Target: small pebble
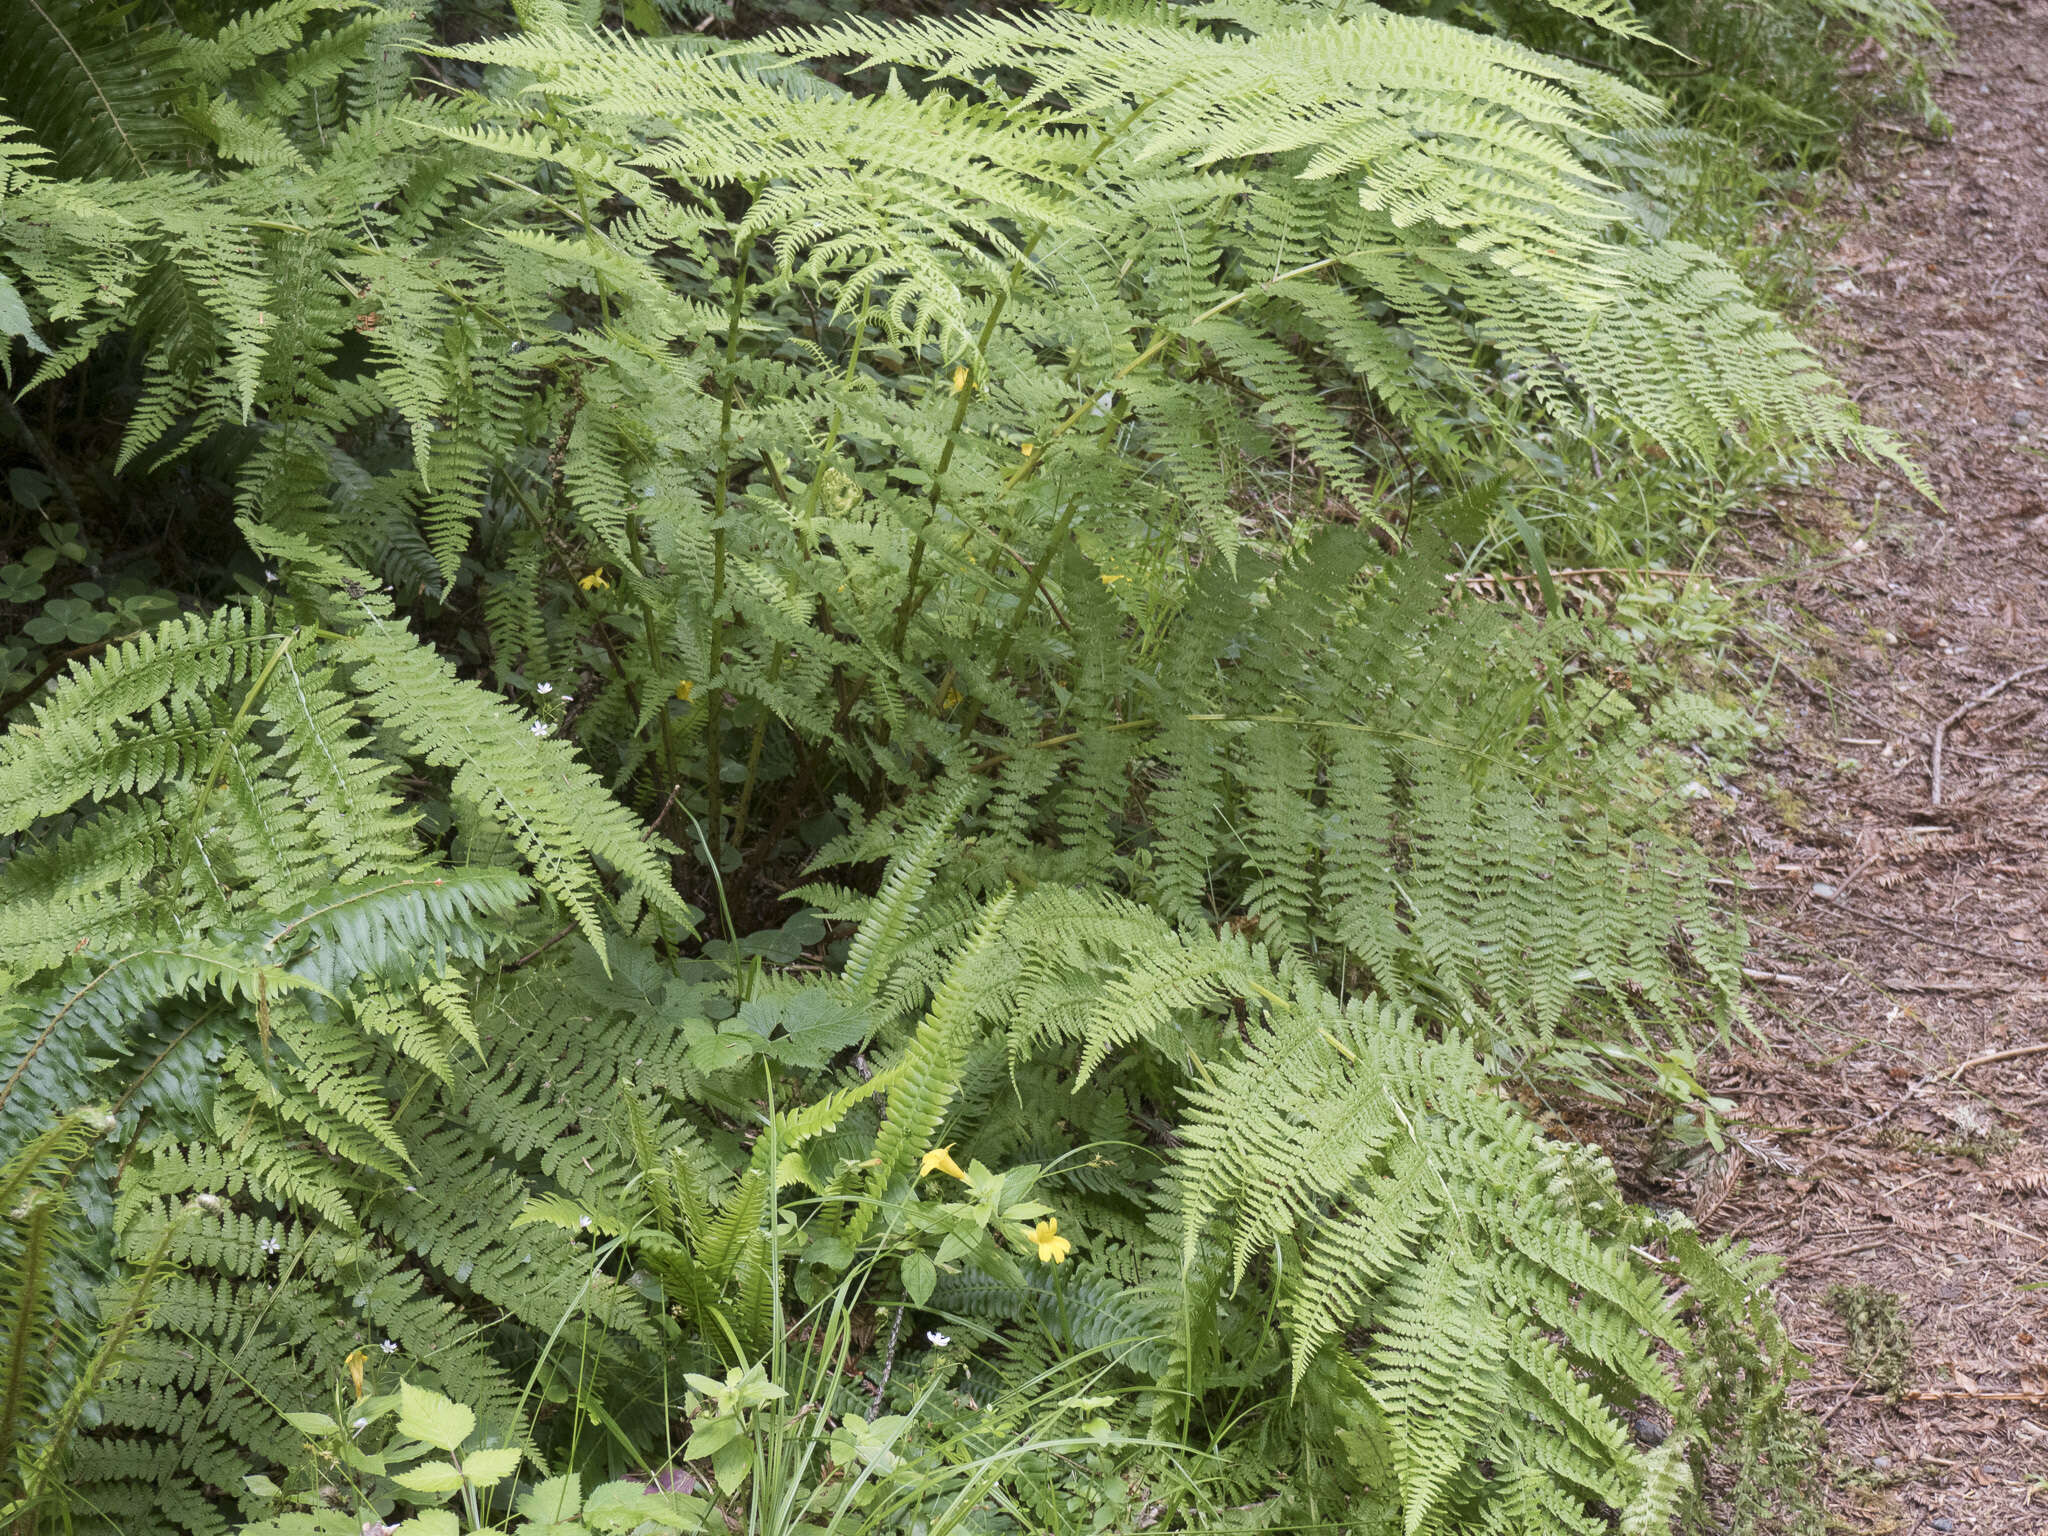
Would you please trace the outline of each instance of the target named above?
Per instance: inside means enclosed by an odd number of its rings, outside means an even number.
[[[1930,1522],[1933,1529],[1942,1532],[1954,1531],[1955,1521],[1948,1517],[1937,1517]]]
[[[1873,1458],[1872,1464],[1875,1469],[1880,1470],[1888,1469],[1892,1463],[1892,1459],[1887,1455],[1881,1454]]]
[[[2010,423],[2013,427],[2024,429],[2032,426],[2034,418],[2031,412],[2021,410],[2013,413],[2010,418]]]
[[[1641,1417],[1635,1421],[1634,1432],[1638,1442],[1647,1447],[1654,1447],[1662,1443],[1667,1437],[1667,1431],[1663,1425],[1648,1417]]]
[[[1837,889],[1834,885],[1823,882],[1817,882],[1812,889],[1812,893],[1817,899],[1832,900],[1837,894]]]

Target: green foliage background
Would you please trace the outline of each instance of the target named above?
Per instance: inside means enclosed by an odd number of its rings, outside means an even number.
[[[1930,37],[1923,10],[1092,3],[898,16],[830,5],[757,15],[666,4],[379,7],[322,0],[141,12],[20,0],[0,77],[0,310],[12,371],[6,735],[0,738],[0,1098],[10,1352],[0,1396],[0,1487],[14,1526],[270,1532],[638,1529],[1606,1531],[1798,1517],[1801,1439],[1763,1262],[1629,1204],[1598,1149],[1549,1136],[1521,1101],[1575,1092],[1718,1136],[1692,1064],[1701,1039],[1740,1025],[1740,925],[1714,902],[1684,811],[1752,723],[1683,652],[1712,611],[1622,567],[1699,536],[1732,486],[1836,453],[1904,462],[1714,249],[1736,170],[1753,190],[1814,153],[1839,99],[1816,41]],[[1799,64],[1766,107],[1729,90],[1760,54]],[[1567,574],[1582,554],[1624,581],[1611,614]],[[1767,153],[1736,157],[1707,136],[1733,125]]]

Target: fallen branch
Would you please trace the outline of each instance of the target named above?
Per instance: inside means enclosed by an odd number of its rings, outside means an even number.
[[[1946,731],[1971,710],[1995,698],[2011,685],[2034,675],[2048,671],[2048,661],[2018,670],[1960,706],[1937,725],[1933,734],[1931,762],[1931,807],[1938,808],[1942,805],[1944,744]]]
[[[1743,967],[1742,974],[1745,979],[1753,982],[1774,984],[1797,988],[1808,986],[1806,978],[1795,974]]]
[[[1970,1219],[2007,1234],[2038,1245],[2048,1249],[2048,1239],[2041,1238],[1993,1218],[1981,1212],[1973,1211],[1969,1213]]]
[[[1858,908],[1839,903],[1830,898],[1824,898],[1829,907],[1861,921],[1872,923],[1906,934],[1922,944],[1990,960],[2020,970],[2038,972],[2048,968],[2048,964],[2033,962],[1929,935],[1913,927]]]
[[[1900,1394],[1905,1401],[1995,1401],[2048,1402],[2048,1391],[1982,1392],[1914,1390]]]
[[[2048,1042],[2041,1042],[1985,1054],[1970,1059],[1960,1064],[1946,1075],[1952,1080],[1974,1067],[2027,1057],[2048,1052]]]

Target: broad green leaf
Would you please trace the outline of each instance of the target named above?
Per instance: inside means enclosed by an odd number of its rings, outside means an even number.
[[[288,1412],[282,1415],[286,1422],[303,1434],[312,1435],[325,1435],[338,1432],[340,1427],[336,1420],[324,1413],[308,1412]]]
[[[490,1487],[517,1473],[524,1453],[517,1447],[494,1447],[476,1450],[465,1456],[463,1462],[463,1472],[477,1487]]]
[[[913,1251],[904,1258],[901,1265],[901,1276],[905,1291],[913,1303],[921,1307],[929,1300],[937,1281],[937,1270],[932,1260],[922,1252]]]
[[[462,1487],[464,1475],[451,1461],[433,1461],[393,1474],[393,1480],[402,1486],[416,1492],[432,1494],[454,1492]]]
[[[475,1416],[471,1409],[435,1392],[405,1383],[401,1384],[401,1408],[398,1427],[400,1433],[446,1451],[455,1451],[475,1429]]]
[[[727,1494],[734,1494],[744,1485],[751,1471],[753,1446],[747,1438],[737,1438],[722,1446],[712,1454],[713,1469],[719,1488]]]
[[[582,1509],[581,1477],[573,1472],[564,1476],[548,1478],[517,1501],[517,1512],[527,1520],[539,1523],[555,1523],[573,1520]]]

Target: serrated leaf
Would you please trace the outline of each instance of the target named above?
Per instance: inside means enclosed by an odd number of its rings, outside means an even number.
[[[434,1461],[393,1474],[393,1481],[412,1491],[431,1494],[454,1492],[462,1487],[464,1475],[451,1461]]]
[[[32,350],[47,354],[50,349],[35,332],[30,314],[18,291],[4,275],[0,275],[0,337],[12,338],[18,336],[24,339]]]
[[[478,1487],[490,1487],[517,1473],[524,1454],[516,1447],[493,1447],[476,1450],[464,1457],[463,1474]]]
[[[518,1500],[517,1511],[524,1519],[541,1523],[558,1523],[572,1520],[581,1512],[582,1496],[580,1475],[573,1472],[563,1476],[548,1478]]]
[[[476,1427],[475,1415],[471,1409],[438,1393],[403,1382],[401,1386],[401,1407],[398,1425],[399,1433],[446,1451],[455,1451]]]
[[[283,1414],[285,1421],[304,1435],[324,1435],[339,1432],[340,1425],[331,1416],[318,1412],[305,1411],[301,1412],[288,1412]]]

